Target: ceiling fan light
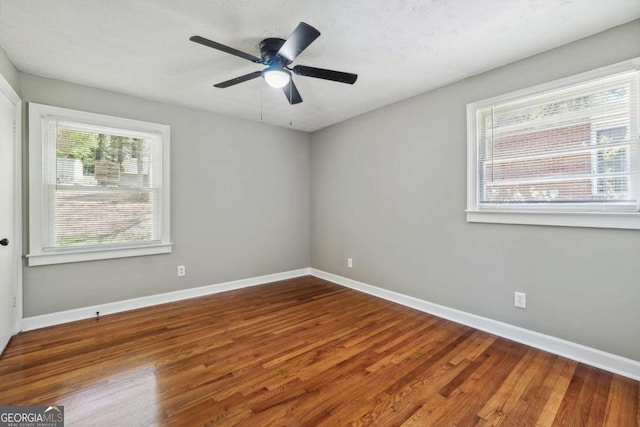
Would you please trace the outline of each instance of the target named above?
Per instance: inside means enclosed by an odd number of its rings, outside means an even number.
[[[285,70],[278,68],[269,68],[263,72],[263,76],[266,82],[272,87],[277,88],[281,88],[287,85],[291,81],[291,76],[289,72]]]

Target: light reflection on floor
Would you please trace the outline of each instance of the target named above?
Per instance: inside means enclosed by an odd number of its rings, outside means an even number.
[[[156,368],[152,364],[118,373],[84,388],[62,399],[59,404],[64,405],[65,425],[70,426],[104,426],[108,425],[129,426],[149,426],[158,424],[158,420]]]

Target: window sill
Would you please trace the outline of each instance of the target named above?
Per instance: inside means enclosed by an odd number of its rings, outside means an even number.
[[[467,222],[535,225],[604,228],[627,229],[640,229],[640,213],[636,212],[580,212],[568,213],[513,211],[508,212],[502,211],[466,211],[467,217]]]
[[[158,243],[160,244],[144,245],[133,247],[89,250],[45,253],[35,253],[27,255],[28,266],[36,266],[58,264],[98,260],[140,256],[172,253],[172,243]]]

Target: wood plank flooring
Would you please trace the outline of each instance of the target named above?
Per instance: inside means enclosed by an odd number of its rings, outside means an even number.
[[[13,338],[0,361],[0,405],[64,404],[67,426],[144,426],[148,425],[187,426],[239,425],[244,426],[333,426],[350,425],[411,426],[640,426],[640,382],[613,374],[311,277],[306,277],[26,332]]]

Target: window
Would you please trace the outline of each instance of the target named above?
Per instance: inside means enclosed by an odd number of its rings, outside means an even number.
[[[601,149],[596,152],[595,161],[595,195],[610,199],[629,198],[629,177],[631,168],[629,151],[629,143],[624,143],[630,139],[628,126],[617,127],[601,129],[596,131],[596,146],[601,147],[610,145],[614,148]]]
[[[468,197],[467,220],[471,222],[488,222],[620,228],[640,228],[640,167],[638,131],[639,102],[638,97],[640,58],[544,85],[467,105],[468,131]]]
[[[171,252],[169,217],[169,156],[170,130],[169,126],[29,103],[29,148],[30,252],[28,256],[28,265],[39,265],[156,254]]]

